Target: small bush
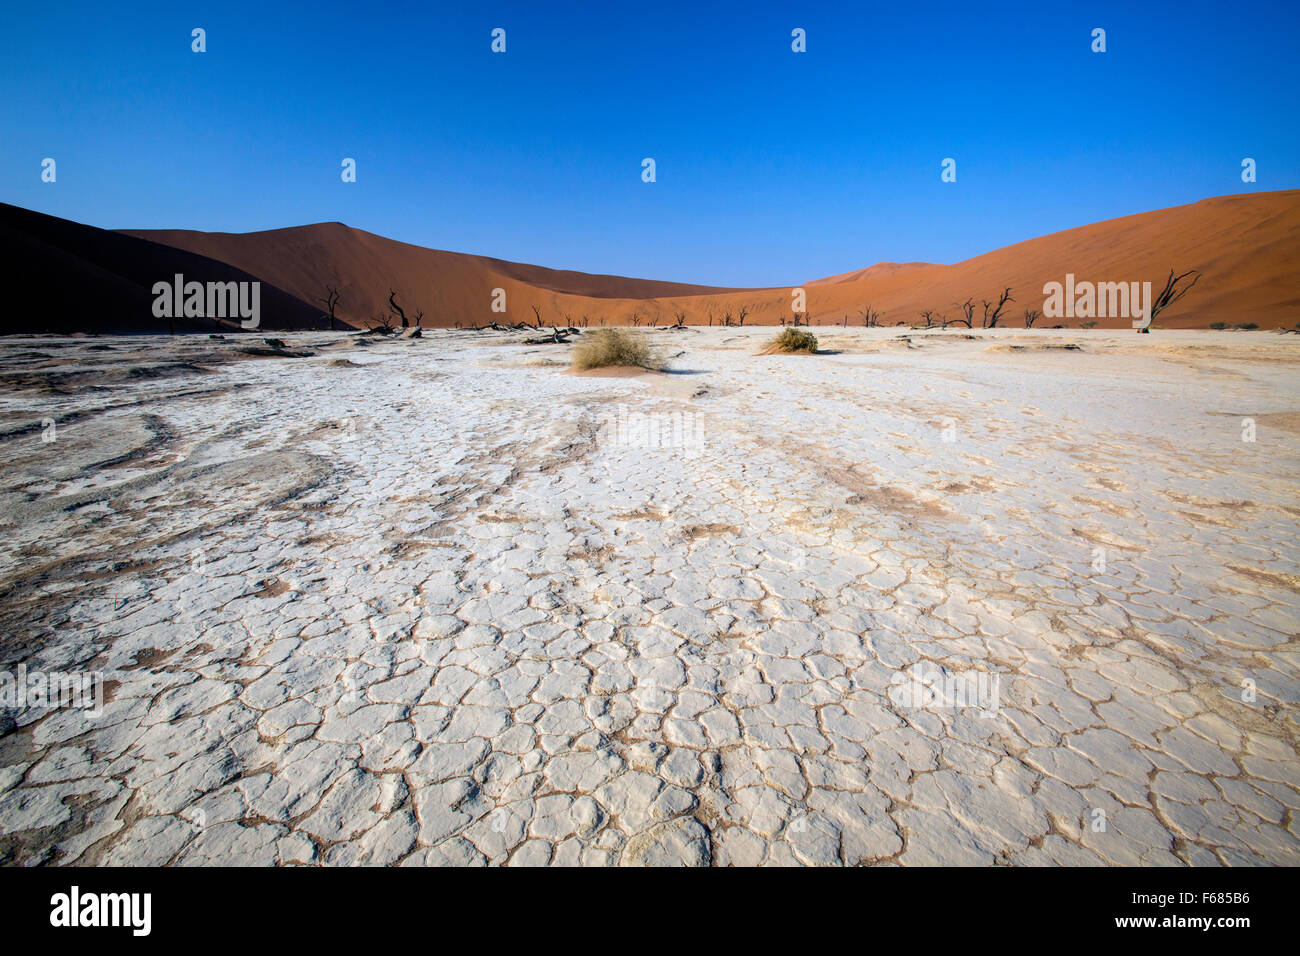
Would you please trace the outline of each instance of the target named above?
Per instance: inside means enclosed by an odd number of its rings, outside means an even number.
[[[642,334],[618,328],[602,328],[585,335],[572,351],[573,368],[578,371],[604,367],[627,366],[656,370],[662,369],[662,363]]]
[[[1257,323],[1250,322],[1246,323],[1240,323],[1234,326],[1235,329],[1242,330],[1257,330],[1259,327]]]
[[[1081,327],[1085,329],[1090,329],[1095,327],[1099,324],[1096,320],[1092,320],[1081,323]]]
[[[789,353],[805,352],[811,354],[816,352],[818,348],[817,338],[810,331],[793,327],[787,327],[769,343],[773,351]]]
[[[1225,322],[1220,321],[1211,323],[1209,327],[1214,330],[1224,330],[1227,326]]]

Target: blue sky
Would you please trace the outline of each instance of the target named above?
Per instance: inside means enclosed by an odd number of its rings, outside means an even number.
[[[1286,2],[994,3],[985,3],[307,4],[245,3],[9,4],[0,46],[0,200],[103,227],[249,231],[332,219],[417,244],[572,269],[725,285],[785,285],[886,260],[954,262],[1009,243],[1085,223],[1223,194],[1300,187],[1296,66],[1300,61],[1300,3]],[[1242,183],[1239,163],[1247,155],[1258,161],[1258,183]],[[345,185],[339,175],[343,157],[357,159],[358,182]],[[507,30],[507,53],[489,52],[494,27]],[[193,27],[207,29],[207,53],[190,51]],[[44,157],[57,159],[57,183],[39,180]],[[957,159],[957,182],[939,181],[944,157]],[[642,158],[656,158],[657,183],[641,182]],[[1107,29],[1107,52],[1089,50],[1094,27]],[[794,27],[807,30],[807,53],[789,49]]]

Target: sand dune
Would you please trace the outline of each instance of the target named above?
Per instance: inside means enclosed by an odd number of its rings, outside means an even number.
[[[170,321],[153,315],[153,284],[182,274],[186,281],[212,282],[253,281],[257,276],[191,251],[85,225],[0,203],[0,239],[5,250],[4,263],[12,278],[6,285],[0,334],[55,332],[119,332],[216,331],[239,330],[238,321],[181,318]],[[317,310],[263,280],[260,296],[260,329],[300,329],[319,326]]]
[[[172,245],[255,271],[305,299],[319,299],[328,285],[338,286],[341,296],[337,316],[360,327],[376,313],[387,310],[389,290],[397,290],[397,301],[411,316],[423,309],[425,327],[447,327],[501,322],[535,321],[532,305],[542,310],[545,322],[581,322],[586,315],[594,327],[603,316],[613,325],[630,321],[632,314],[669,316],[661,302],[731,293],[736,290],[557,270],[474,255],[430,249],[397,241],[334,222],[245,234],[207,233],[183,230],[135,231],[128,234]],[[493,289],[505,289],[507,312],[492,312]]]
[[[895,271],[887,275],[834,284],[809,294],[815,313],[850,314],[867,302],[886,313],[885,323],[918,321],[920,310],[932,308],[953,318],[961,313],[955,303],[974,296],[978,308],[980,298],[995,298],[1003,286],[1013,287],[1012,324],[1019,324],[1024,308],[1042,308],[1044,282],[1063,280],[1067,272],[1090,281],[1151,281],[1158,293],[1170,269],[1199,269],[1203,274],[1192,293],[1160,316],[1157,323],[1171,327],[1203,327],[1214,322],[1256,322],[1262,327],[1289,326],[1300,320],[1300,190],[1212,198],[1197,203],[1110,220],[1018,243],[953,265]],[[1130,321],[1099,320],[1101,327],[1125,327]]]
[[[545,324],[670,324],[680,311],[691,325],[721,324],[747,309],[746,324],[775,324],[791,315],[791,285],[754,289],[733,289],[566,271],[414,246],[333,222],[244,234],[165,230],[109,232],[0,203],[0,232],[11,252],[7,262],[24,281],[13,284],[2,331],[211,331],[224,324],[207,319],[170,321],[152,316],[152,284],[178,273],[200,281],[260,280],[264,283],[262,329],[326,327],[320,300],[329,284],[340,288],[338,319],[358,328],[386,309],[390,288],[412,319],[421,311],[425,327],[483,326],[491,322],[535,322],[535,307]],[[951,265],[888,262],[802,283],[814,325],[860,325],[865,305],[883,313],[882,324],[918,323],[923,309],[957,319],[960,301],[973,297],[979,324],[980,302],[1009,285],[1014,299],[1002,324],[1020,326],[1024,308],[1043,308],[1043,285],[1072,273],[1080,280],[1114,282],[1150,281],[1158,291],[1170,269],[1203,271],[1195,290],[1158,318],[1157,325],[1182,328],[1253,322],[1266,329],[1300,322],[1300,190],[1212,198],[1197,203],[1101,222],[1029,240]],[[1129,317],[1099,318],[1100,327],[1129,327]],[[493,311],[495,289],[504,289],[506,312]]]
[[[1217,321],[1274,327],[1300,319],[1300,190],[1220,197],[1089,225],[1022,242],[956,264],[888,263],[803,283],[814,324],[860,323],[865,304],[885,313],[884,323],[919,322],[921,310],[933,309],[952,318],[960,313],[955,303],[968,298],[994,298],[1005,285],[1013,288],[1010,323],[1020,325],[1023,308],[1042,308],[1044,282],[1063,280],[1067,272],[1089,281],[1151,281],[1158,291],[1171,268],[1204,272],[1193,293],[1161,315],[1158,324],[1174,327],[1202,327]],[[563,271],[412,246],[334,222],[248,234],[205,233],[179,230],[130,232],[217,259],[257,274],[304,300],[315,300],[329,282],[341,286],[340,317],[358,325],[384,308],[390,287],[408,312],[424,309],[426,326],[480,325],[494,320],[533,321],[535,305],[545,321],[601,324],[670,323],[675,312],[686,311],[689,324],[721,323],[725,314],[749,307],[748,324],[774,324],[790,314],[790,285],[759,289],[724,289]],[[491,312],[492,289],[506,289],[507,314]],[[1129,319],[1101,319],[1101,327],[1127,327]]]
[[[931,269],[935,267],[934,263],[920,262],[899,263],[895,262],[881,262],[869,267],[806,282],[804,286],[829,285],[871,279],[880,278],[918,269]]]

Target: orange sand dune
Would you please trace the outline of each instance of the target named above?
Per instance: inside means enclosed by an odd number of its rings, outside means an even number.
[[[836,314],[851,314],[867,303],[885,312],[884,324],[918,321],[921,309],[933,309],[952,318],[962,314],[955,303],[974,297],[978,325],[981,298],[995,299],[1004,286],[1012,287],[1011,325],[1022,325],[1023,308],[1042,309],[1044,283],[1064,281],[1067,271],[1080,280],[1113,282],[1151,281],[1157,295],[1170,270],[1198,269],[1204,274],[1187,296],[1158,317],[1155,324],[1173,327],[1203,327],[1212,322],[1254,322],[1265,328],[1300,322],[1300,190],[1210,198],[1196,203],[1101,222],[1022,242],[952,265],[897,271],[890,275],[840,283],[809,292],[813,308],[830,322]],[[1100,327],[1127,327],[1130,320],[1101,319]],[[1079,320],[1039,320],[1040,325],[1064,322],[1077,327]]]
[[[879,278],[917,269],[927,269],[935,267],[933,263],[919,262],[900,263],[892,262],[881,262],[869,267],[806,282],[805,286],[838,284],[872,278]]]
[[[995,298],[1003,286],[1011,286],[1014,300],[1002,324],[1021,325],[1023,308],[1043,308],[1043,285],[1073,273],[1079,281],[1108,282],[1152,281],[1157,293],[1170,269],[1200,269],[1204,274],[1190,294],[1156,319],[1159,326],[1196,327],[1218,321],[1274,327],[1300,322],[1300,190],[1217,197],[1192,204],[1109,220],[1022,242],[956,264],[888,263],[804,283],[813,324],[861,324],[861,310],[867,305],[884,313],[883,324],[917,323],[926,308],[955,319],[959,302],[973,296],[979,325],[981,298]],[[563,271],[411,246],[334,222],[248,234],[207,233],[173,230],[129,233],[217,259],[255,274],[307,302],[319,298],[331,282],[342,290],[339,317],[357,326],[385,308],[390,287],[409,315],[422,308],[426,326],[482,325],[492,321],[534,322],[533,306],[541,310],[544,323],[669,324],[681,309],[690,324],[722,323],[724,314],[749,307],[746,324],[774,324],[791,314],[791,287],[725,289]],[[491,311],[493,289],[506,290],[506,314]],[[1099,319],[1100,327],[1129,327],[1128,318]],[[1040,326],[1081,320],[1039,320]]]
[[[722,288],[557,270],[473,255],[431,249],[400,242],[334,222],[245,234],[166,230],[126,231],[132,235],[210,256],[253,271],[277,285],[287,283],[301,299],[319,300],[331,284],[341,291],[337,317],[359,327],[387,308],[390,289],[397,292],[396,301],[412,319],[422,309],[426,328],[536,321],[532,306],[540,308],[544,323],[581,323],[585,315],[591,325],[628,323],[635,311],[648,320],[657,313],[666,320],[668,313],[655,303],[733,292]],[[491,311],[495,289],[505,289],[506,313]]]

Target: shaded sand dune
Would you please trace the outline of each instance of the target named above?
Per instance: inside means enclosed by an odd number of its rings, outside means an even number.
[[[1005,285],[1014,289],[1009,324],[1021,325],[1023,308],[1042,308],[1044,282],[1062,281],[1068,271],[1088,281],[1152,281],[1157,293],[1171,268],[1204,272],[1193,292],[1160,316],[1159,325],[1200,328],[1217,321],[1274,327],[1300,322],[1300,190],[1220,197],[1098,223],[1022,242],[956,264],[884,263],[841,275],[803,282],[814,324],[860,323],[865,304],[884,312],[884,324],[919,323],[921,310],[932,309],[951,318],[960,314],[956,303],[969,297],[980,298],[994,298]],[[774,324],[790,314],[790,286],[736,290],[560,271],[408,245],[333,222],[247,234],[207,233],[178,230],[129,232],[223,261],[258,274],[302,299],[315,300],[331,282],[342,289],[339,316],[358,325],[385,307],[390,287],[409,313],[423,308],[428,326],[479,325],[495,320],[534,322],[533,306],[541,310],[544,322],[604,323],[670,323],[678,310],[686,311],[688,324],[721,324],[725,313],[749,306],[748,324]],[[490,308],[494,288],[506,289],[508,311],[504,317]],[[1128,327],[1129,319],[1101,319],[1101,327]]]
[[[52,332],[109,332],[226,331],[239,329],[238,320],[178,319],[174,322],[153,316],[153,284],[182,274],[187,281],[212,282],[251,281],[259,277],[194,252],[0,203],[0,239],[8,272],[0,334]],[[319,328],[319,310],[264,281],[260,295],[260,324],[263,329]]]

